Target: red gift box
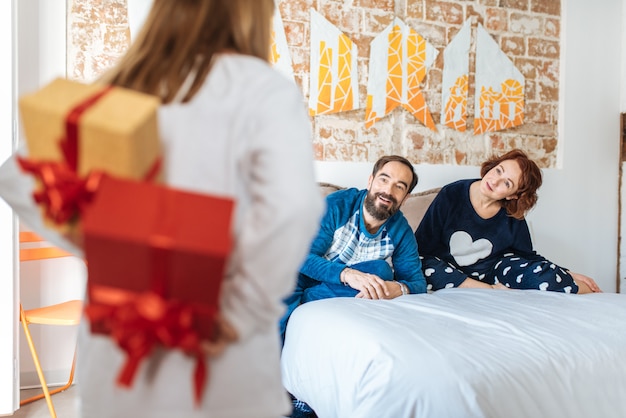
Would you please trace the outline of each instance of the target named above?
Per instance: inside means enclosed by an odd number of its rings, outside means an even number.
[[[118,378],[120,384],[130,386],[138,364],[157,346],[182,350],[197,358],[196,379],[196,397],[198,401],[204,381],[204,354],[199,343],[202,339],[212,340],[215,316],[218,312],[220,287],[224,274],[226,263],[232,247],[231,222],[234,202],[229,199],[172,189],[161,185],[103,176],[92,203],[84,213],[82,223],[85,255],[88,269],[88,299],[87,312],[92,332],[110,335],[127,354],[127,361]]]

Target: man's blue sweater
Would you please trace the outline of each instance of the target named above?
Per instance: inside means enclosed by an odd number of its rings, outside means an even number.
[[[351,188],[332,193],[327,198],[327,211],[322,220],[318,234],[312,244],[310,252],[300,271],[304,275],[321,282],[340,284],[340,272],[345,268],[361,262],[373,260],[389,260],[394,271],[394,279],[405,284],[411,293],[424,293],[426,289],[426,282],[423,275],[416,241],[412,230],[401,210],[392,215],[373,235],[367,231],[362,215],[363,204],[367,191]]]

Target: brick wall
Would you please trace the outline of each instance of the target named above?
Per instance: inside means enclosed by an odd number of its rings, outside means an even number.
[[[469,0],[451,1],[429,0],[281,0],[279,5],[291,51],[297,81],[307,96],[309,87],[309,9],[314,8],[355,42],[359,49],[358,63],[361,109],[349,112],[313,117],[315,159],[326,161],[374,162],[381,155],[392,153],[404,154],[414,163],[478,165],[490,154],[518,147],[524,149],[543,167],[556,167],[559,79],[560,33],[560,0]],[[475,23],[481,23],[525,77],[525,123],[517,128],[480,135],[458,132],[440,125],[443,50],[468,18]],[[422,87],[430,110],[437,126],[437,132],[430,131],[405,110],[398,108],[369,129],[365,129],[365,103],[370,43],[396,16],[401,19],[437,48],[440,53],[435,63],[428,73]],[[474,90],[471,82],[468,123],[472,124]],[[469,81],[473,80],[472,68]]]
[[[104,1],[82,0],[67,0],[67,76],[71,79],[89,82],[95,80],[105,71],[114,65],[117,60],[126,50],[130,42],[130,33],[128,19],[127,0],[108,0]]]
[[[524,149],[543,167],[555,167],[558,142],[559,74],[561,11],[561,0],[278,0],[292,57],[297,82],[307,98],[309,88],[310,8],[314,8],[358,45],[359,91],[361,110],[312,117],[315,156],[318,161],[374,162],[380,155],[395,153],[405,155],[414,163],[478,165],[490,154],[518,147]],[[458,132],[440,125],[443,51],[467,19],[482,24],[525,77],[525,123],[517,128],[479,135]],[[369,129],[365,128],[365,104],[370,42],[397,16],[437,48],[440,54],[423,82],[422,89],[438,130],[434,132],[424,126],[405,110],[398,108]],[[109,67],[128,45],[129,37],[126,0],[109,0],[102,2],[87,0],[69,0],[68,5],[68,74],[70,78],[90,80]],[[470,67],[470,93],[468,123],[472,126],[473,102],[473,69]]]

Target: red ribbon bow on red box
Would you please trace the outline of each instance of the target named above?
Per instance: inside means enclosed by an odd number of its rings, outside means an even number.
[[[99,287],[95,291],[104,299],[113,299],[118,302],[111,304],[89,304],[86,308],[86,313],[92,324],[96,324],[99,330],[108,334],[127,355],[126,361],[118,376],[118,383],[130,388],[140,362],[151,353],[156,346],[161,345],[168,348],[179,349],[196,359],[194,377],[195,401],[200,402],[208,374],[200,336],[193,326],[194,320],[193,310],[189,305],[165,299],[154,292],[146,292],[139,295],[131,294],[118,289]]]
[[[33,192],[33,198],[37,204],[42,205],[48,218],[58,224],[62,224],[75,219],[85,208],[91,200],[101,178],[103,172],[91,172],[85,178],[81,178],[64,162],[37,162],[19,157],[16,159],[24,171],[33,174],[42,183],[42,189]]]

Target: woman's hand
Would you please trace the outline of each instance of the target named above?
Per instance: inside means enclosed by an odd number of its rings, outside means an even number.
[[[457,287],[460,288],[480,288],[489,289],[506,290],[510,289],[501,283],[491,284],[487,283],[468,277]]]
[[[576,284],[578,285],[579,289],[578,294],[590,293],[598,293],[602,291],[593,279],[589,277],[582,274],[576,273],[570,271],[569,273],[571,274]]]
[[[215,320],[215,328],[213,340],[203,340],[201,344],[205,354],[211,357],[216,357],[222,354],[223,352],[230,343],[235,342],[238,338],[238,334],[232,325],[224,318],[219,313]]]
[[[491,285],[492,290],[493,289],[500,290],[510,290],[510,288],[506,286],[501,283],[498,282],[498,283]]]
[[[84,249],[84,242],[83,237],[82,230],[76,227],[72,227],[67,231],[62,234],[64,238],[75,246],[81,249]]]

